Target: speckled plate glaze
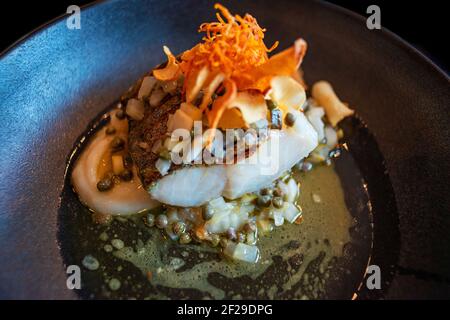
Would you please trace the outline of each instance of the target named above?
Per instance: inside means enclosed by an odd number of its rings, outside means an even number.
[[[226,3],[232,11],[252,13],[267,30],[267,41],[279,40],[285,48],[299,35],[308,40],[309,50],[303,66],[308,84],[323,78],[330,81],[341,97],[357,110],[358,118],[347,119],[343,124],[350,152],[336,162],[336,170],[344,187],[347,205],[351,213],[373,221],[373,232],[350,231],[355,240],[371,235],[370,263],[379,265],[382,273],[382,290],[370,290],[357,284],[364,282],[364,265],[352,266],[362,273],[358,279],[336,281],[339,287],[325,288],[324,298],[350,298],[355,291],[359,298],[450,298],[450,229],[448,181],[450,177],[448,107],[450,101],[449,78],[420,53],[386,30],[368,31],[363,18],[331,5],[318,2],[281,1],[274,2],[252,1],[231,1]],[[69,223],[77,203],[65,184],[66,165],[74,144],[90,123],[140,76],[163,60],[162,45],[167,45],[176,53],[191,47],[201,38],[195,31],[200,22],[213,20],[212,1],[141,1],[105,1],[82,9],[82,30],[68,30],[64,19],[55,20],[20,41],[3,53],[0,59],[0,108],[3,120],[0,130],[1,143],[0,172],[0,298],[74,299],[91,297],[96,280],[85,278],[83,292],[67,290],[65,266],[75,257],[70,236],[76,226]],[[212,281],[231,296],[237,294],[244,298],[259,297],[244,288],[254,285],[246,278],[229,279],[213,276]],[[288,267],[280,261],[274,261],[274,270],[263,279],[275,287],[283,281],[278,275]],[[348,271],[357,248],[347,246],[340,265]],[[300,298],[292,292],[279,290],[274,298]],[[353,161],[359,170],[348,172],[347,161]],[[198,292],[184,292],[182,297],[199,297]],[[129,268],[130,277],[141,276],[135,269]],[[301,254],[301,248],[292,247],[293,256]],[[173,19],[173,7],[178,9],[177,19]],[[167,291],[165,295],[176,298],[178,294]]]

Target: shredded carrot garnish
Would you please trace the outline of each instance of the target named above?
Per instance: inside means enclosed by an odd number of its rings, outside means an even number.
[[[249,14],[245,14],[244,17],[237,15],[233,15],[223,6],[219,4],[215,4],[214,8],[220,11],[216,14],[218,22],[204,23],[200,25],[199,32],[204,32],[203,42],[183,54],[182,59],[181,67],[186,78],[193,74],[197,74],[193,71],[199,69],[205,66],[212,71],[217,71],[224,74],[228,78],[235,80],[245,76],[245,73],[252,68],[263,64],[268,61],[268,53],[275,49],[278,45],[277,41],[269,50],[264,43],[264,34],[265,30],[260,27],[255,18]]]
[[[228,9],[219,4],[215,4],[217,21],[201,24],[198,31],[204,34],[202,42],[182,54],[179,63],[166,47],[165,51],[169,61],[164,69],[154,71],[155,77],[160,80],[171,80],[182,74],[184,78],[183,93],[187,102],[191,103],[199,96],[200,90],[204,94],[198,109],[207,116],[209,127],[212,133],[207,140],[208,145],[213,140],[216,127],[225,128],[233,127],[237,125],[248,125],[247,120],[249,112],[226,112],[234,106],[234,100],[239,92],[254,91],[263,96],[270,88],[270,82],[273,77],[281,75],[291,76],[296,72],[306,52],[307,46],[304,40],[298,39],[293,46],[269,58],[268,54],[278,47],[278,40],[269,48],[265,46],[264,39],[265,29],[261,28],[254,17],[249,14],[243,16],[231,14]],[[222,95],[217,98],[217,91],[222,91]],[[226,114],[226,118],[221,119]]]
[[[197,78],[206,67],[210,75],[221,75],[209,78],[201,81],[207,89],[199,110],[207,113],[210,129],[216,129],[222,116],[239,89],[237,86],[250,70],[264,64],[269,60],[268,54],[278,46],[277,41],[268,49],[264,42],[264,34],[266,30],[260,27],[255,18],[248,14],[243,15],[233,15],[223,6],[215,3],[217,22],[204,23],[200,25],[199,31],[204,33],[201,43],[182,54],[180,68],[185,77],[184,90],[188,99],[192,100],[198,89],[196,85],[198,83]],[[207,106],[211,103],[211,96],[216,89],[222,81],[227,93],[212,104],[212,110],[208,110]],[[229,115],[236,116],[240,113],[235,112]],[[212,142],[213,134],[208,142]]]
[[[155,70],[153,71],[153,75],[154,75],[156,79],[163,81],[170,81],[176,79],[177,79],[181,72],[181,70],[175,56],[173,55],[168,47],[164,46],[164,51],[167,56],[168,59],[167,64],[164,68]]]

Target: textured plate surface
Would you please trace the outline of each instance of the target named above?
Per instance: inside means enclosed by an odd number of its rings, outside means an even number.
[[[133,0],[105,2],[82,9],[81,30],[68,30],[64,19],[56,21],[32,34],[2,55],[0,62],[0,108],[3,122],[0,126],[0,261],[0,298],[77,298],[65,285],[66,277],[57,240],[57,216],[67,157],[74,143],[91,119],[112,102],[137,78],[163,59],[162,45],[168,45],[176,54],[190,47],[201,38],[195,31],[200,22],[213,20],[212,1],[143,1]],[[232,1],[226,3],[232,11],[251,12],[268,31],[267,42],[279,40],[284,48],[300,35],[308,41],[309,49],[304,65],[307,83],[326,78],[331,82],[343,100],[351,103],[374,135],[384,159],[395,196],[399,222],[400,250],[392,284],[383,292],[384,298],[407,298],[450,297],[450,227],[448,182],[450,178],[448,109],[450,100],[449,78],[420,54],[388,31],[369,31],[365,25],[365,20],[322,2],[274,1]]]

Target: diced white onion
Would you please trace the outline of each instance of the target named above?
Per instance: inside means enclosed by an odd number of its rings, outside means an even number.
[[[194,121],[200,121],[202,118],[202,113],[199,108],[198,108],[192,104],[184,102],[180,104],[180,110],[181,110],[191,117],[193,120]]]
[[[173,132],[174,130],[178,129],[184,129],[189,131],[192,129],[193,125],[193,119],[181,109],[178,109],[175,113],[172,119],[172,124],[171,128]]]
[[[298,207],[291,203],[287,202],[286,202],[283,207],[282,209],[284,218],[289,222],[291,223],[295,222],[298,217],[301,216],[302,212],[300,211]]]
[[[134,120],[141,121],[144,117],[144,104],[141,100],[135,99],[134,98],[129,100],[126,109],[126,114],[132,118]]]
[[[164,141],[164,146],[167,150],[171,151],[179,142],[178,139],[172,139],[172,137],[167,137]]]
[[[172,161],[160,158],[156,161],[155,166],[162,176],[166,175],[167,174],[169,170],[171,165],[171,162]]]
[[[158,154],[162,146],[162,144],[161,140],[158,140],[153,144],[152,149],[151,151],[156,154]]]
[[[276,226],[280,226],[283,225],[284,221],[284,219],[283,212],[276,210],[277,211],[273,211],[272,216],[274,221],[274,225]]]
[[[141,99],[148,97],[153,89],[157,81],[154,77],[148,76],[144,78],[138,93],[138,98]]]
[[[244,225],[248,219],[249,215],[249,211],[245,210],[241,210],[241,208],[237,207],[231,203],[226,203],[222,198],[218,198],[214,200],[208,202],[209,210],[212,210],[213,214],[212,218],[206,222],[205,227],[208,232],[213,233],[223,233],[232,228],[236,230],[240,229]]]
[[[229,242],[224,249],[224,254],[228,256],[234,260],[238,260],[250,263],[256,263],[258,260],[260,255],[258,247],[252,245],[248,245],[243,243],[239,243]]]
[[[153,91],[149,99],[150,106],[155,107],[159,105],[164,97],[166,96],[166,92],[163,91],[161,87],[158,88],[154,90]]]
[[[311,106],[310,107],[306,112],[306,115],[308,120],[312,125],[315,130],[318,134],[318,141],[322,141],[325,136],[324,129],[324,123],[322,120],[322,118],[325,114],[324,108]]]
[[[201,155],[203,148],[203,137],[200,135],[194,138],[191,144],[191,146],[183,156],[183,163],[188,164],[195,160],[195,159]]]
[[[121,173],[124,169],[123,158],[121,155],[113,155],[112,157],[112,161],[113,173],[117,175]]]
[[[293,203],[294,203],[298,196],[299,192],[299,190],[297,182],[293,179],[291,177],[287,183],[287,201]]]
[[[334,129],[334,128],[328,125],[325,128],[325,135],[327,142],[327,146],[331,148],[331,149],[335,147],[336,146],[338,142],[338,138],[337,133]]]

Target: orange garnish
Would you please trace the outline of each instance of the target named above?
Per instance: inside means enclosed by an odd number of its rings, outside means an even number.
[[[220,11],[217,15],[218,22],[204,23],[200,26],[199,31],[206,34],[203,38],[203,42],[197,45],[183,54],[181,58],[182,62],[181,67],[188,82],[188,78],[192,75],[194,76],[202,67],[206,66],[212,71],[217,71],[224,74],[228,78],[235,80],[245,77],[247,71],[268,61],[268,57],[267,53],[272,51],[277,47],[278,43],[277,41],[269,50],[263,42],[265,29],[262,29],[258,24],[255,18],[248,14],[243,17],[236,15],[233,16],[226,8],[219,4],[215,4],[214,8]]]
[[[206,144],[208,146],[214,137],[215,128],[217,128],[220,119],[225,111],[229,106],[231,102],[235,99],[237,94],[237,90],[235,82],[228,79],[223,83],[225,89],[225,93],[221,96],[216,99],[213,103],[212,108],[207,114],[208,121],[212,134],[209,135]]]
[[[206,239],[208,234],[206,230],[205,226],[204,224],[199,226],[193,231],[195,232],[195,236],[199,239],[202,240]]]
[[[167,64],[164,68],[160,69],[153,70],[153,74],[155,78],[161,81],[171,81],[177,79],[180,74],[181,74],[181,70],[176,58],[171,52],[168,47],[164,46],[164,51],[167,56],[168,59]]]
[[[266,63],[248,71],[246,78],[241,78],[238,85],[241,90],[255,89],[264,92],[270,87],[270,80],[276,76],[291,76],[296,71],[297,71],[302,61],[307,49],[307,44],[303,39],[299,38],[295,42],[293,46],[271,57]]]
[[[249,109],[253,105],[247,104],[245,109],[238,112],[227,110],[233,107],[240,107],[231,105],[238,92],[253,91],[262,96],[270,89],[271,79],[276,76],[291,76],[296,72],[306,52],[307,46],[304,40],[298,39],[293,46],[273,56],[269,60],[268,54],[278,46],[278,40],[268,49],[264,42],[264,34],[266,30],[260,27],[254,17],[249,14],[243,16],[233,15],[223,6],[215,3],[217,21],[200,24],[199,31],[205,34],[200,43],[183,53],[179,64],[167,48],[164,49],[168,57],[168,62],[165,68],[154,71],[155,77],[160,80],[172,80],[182,74],[184,75],[184,84],[183,93],[187,102],[194,103],[200,92],[203,91],[203,99],[199,106],[199,110],[206,113],[211,131],[207,144],[213,140],[216,127],[224,128],[248,125],[248,116],[260,113]],[[227,91],[213,102],[213,94],[223,88]],[[223,114],[227,117],[221,121]]]
[[[221,129],[232,129],[245,128],[247,124],[243,118],[241,113],[239,109],[235,108],[230,108],[232,109],[226,109],[222,115],[218,123],[217,127]]]

